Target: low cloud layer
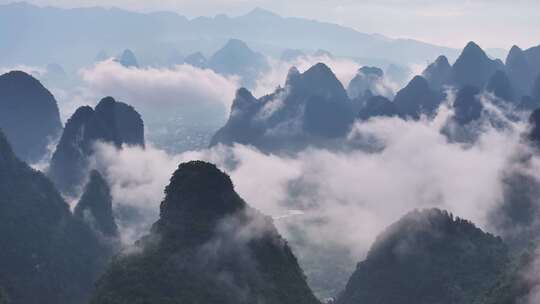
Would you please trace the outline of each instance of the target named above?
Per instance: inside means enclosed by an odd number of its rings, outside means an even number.
[[[167,107],[172,107],[180,105],[192,105],[197,104],[222,106],[229,109],[238,86],[237,79],[224,77],[210,70],[196,68],[189,65],[179,65],[169,69],[153,68],[127,68],[112,60],[98,63],[91,67],[82,69],[80,73],[83,80],[90,89],[96,94],[113,96],[136,106],[144,108]]]
[[[445,120],[452,113],[444,108],[434,120],[406,121],[396,118],[374,119],[356,126],[350,136],[350,140],[360,137],[369,139],[385,148],[377,153],[358,150],[340,152],[317,149],[309,149],[293,156],[282,156],[265,154],[251,147],[240,145],[172,155],[151,147],[145,149],[127,147],[119,151],[109,145],[97,145],[96,163],[102,165],[111,184],[115,201],[149,210],[157,210],[170,175],[181,162],[197,159],[213,162],[230,174],[238,192],[248,203],[266,214],[275,217],[283,235],[288,236],[289,215],[294,214],[299,221],[320,223],[301,227],[312,242],[327,246],[346,246],[357,261],[364,255],[377,234],[388,225],[412,209],[435,207],[446,209],[458,216],[469,219],[484,229],[491,230],[488,221],[489,212],[496,208],[502,199],[501,174],[516,151],[522,149],[519,139],[524,126],[518,123],[505,130],[489,129],[472,145],[450,143],[440,131]]]

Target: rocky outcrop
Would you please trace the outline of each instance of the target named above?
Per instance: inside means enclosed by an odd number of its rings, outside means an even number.
[[[77,304],[86,302],[97,278],[103,270],[112,252],[109,247],[101,243],[89,226],[72,215],[68,205],[62,198],[54,186],[41,172],[33,170],[26,164],[18,159],[12,151],[5,137],[0,132],[0,242],[2,249],[0,253],[0,286],[10,300],[9,304],[53,304],[58,303]]]
[[[112,144],[121,149],[124,144],[144,147],[144,125],[140,116],[132,106],[114,100],[111,96],[101,100],[94,110],[87,106],[79,108],[67,122],[62,136],[53,155],[48,174],[62,192],[73,195],[79,192],[89,172],[89,158],[93,153],[95,142],[103,142]]]

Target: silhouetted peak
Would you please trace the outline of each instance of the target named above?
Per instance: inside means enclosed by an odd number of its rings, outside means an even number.
[[[213,164],[201,161],[193,161],[181,164],[171,177],[170,183],[165,189],[166,196],[160,207],[160,219],[158,227],[163,233],[173,230],[185,233],[184,229],[192,229],[194,233],[198,233],[207,236],[213,232],[213,225],[227,216],[234,214],[238,211],[243,210],[246,206],[245,202],[235,193],[233,184],[229,176],[220,170]],[[194,222],[205,227],[199,226],[200,231],[194,231],[198,228],[190,227]]]
[[[348,100],[347,92],[341,83],[331,69],[323,63],[317,63],[301,75],[296,83],[292,84],[292,88],[295,89],[305,96],[317,96],[327,98],[332,95],[332,102],[340,103]]]
[[[322,79],[337,79],[335,75],[332,71],[326,64],[322,63],[317,63],[306,71],[303,75],[304,77]]]
[[[123,52],[117,60],[119,63],[126,67],[139,67],[139,65],[135,55],[130,49],[127,49],[123,51]]]
[[[232,105],[232,110],[243,110],[247,108],[257,102],[257,100],[248,89],[244,88],[241,88],[237,90],[235,98]]]
[[[444,86],[450,84],[451,78],[452,68],[448,61],[447,57],[443,56],[440,56],[424,70],[422,74],[426,79],[434,90],[440,90]]]
[[[251,50],[247,44],[243,41],[239,39],[229,39],[222,49],[239,50],[247,50],[251,51]]]
[[[77,121],[89,118],[90,116],[91,118],[94,113],[94,109],[92,107],[88,106],[82,106],[78,108],[77,109],[72,116],[68,119],[68,123],[66,123],[66,130],[69,123],[69,121]]]
[[[280,16],[273,12],[259,7],[257,7],[245,15],[243,16],[245,17],[258,18],[258,19],[263,18],[267,18],[265,19],[272,18],[280,18]]]
[[[112,199],[109,186],[105,180],[97,170],[92,170],[90,174],[89,179],[82,196],[74,210],[74,215],[89,224],[94,229],[99,232],[112,237],[117,236],[118,232],[118,229],[114,220],[112,208]]]
[[[521,60],[521,58],[524,58],[524,53],[522,49],[515,45],[510,49],[506,59],[506,64],[510,64],[513,61],[517,59]]]
[[[291,85],[301,77],[301,74],[297,68],[293,66],[289,69],[286,80],[286,85]]]
[[[473,57],[482,56],[487,56],[483,49],[477,44],[474,42],[472,41],[468,43],[463,50],[462,55],[463,56],[475,56]]]
[[[107,97],[102,98],[95,108],[96,113],[97,112],[100,112],[108,108],[112,107],[116,104],[116,100],[112,97],[109,96]]]
[[[436,59],[435,64],[438,66],[446,66],[450,67],[450,64],[446,56],[442,55]]]
[[[499,60],[491,60],[483,50],[479,46],[472,42],[465,47],[465,48],[452,67],[453,73],[453,82],[459,86],[471,85],[482,88],[486,85],[490,77],[499,69],[504,69],[504,64]]]
[[[8,79],[14,82],[14,83],[18,83],[22,85],[21,86],[30,84],[37,85],[41,85],[39,81],[31,75],[23,71],[15,70],[4,74],[0,76],[0,78],[5,79],[3,80]]]

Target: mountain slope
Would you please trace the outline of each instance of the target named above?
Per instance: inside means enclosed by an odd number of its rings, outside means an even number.
[[[89,181],[86,186],[82,196],[74,210],[74,215],[87,223],[98,232],[108,237],[118,237],[118,229],[113,215],[112,204],[112,199],[109,187],[107,183],[98,171],[94,170],[90,174]]]
[[[359,263],[345,290],[338,300],[338,304],[376,303],[395,304],[409,303],[413,298],[415,303],[421,304],[436,303],[472,303],[483,295],[500,274],[504,272],[509,259],[507,249],[501,239],[485,233],[469,222],[452,216],[446,212],[436,209],[415,211],[408,214],[381,234],[372,246],[365,260]]]
[[[271,220],[248,206],[235,192],[230,178],[213,165],[198,161],[179,165],[165,191],[166,196],[160,207],[160,218],[153,226],[150,234],[137,242],[135,253],[117,257],[107,272],[100,280],[91,303],[109,304],[118,303],[250,303],[287,304],[318,303],[306,284],[304,275],[286,242],[278,233]]]
[[[41,173],[32,169],[14,155],[5,137],[0,133],[0,249],[0,287],[5,292],[5,296],[11,300],[10,304],[53,304],[58,303],[75,304],[84,303],[93,288],[94,282],[103,269],[110,254],[109,247],[101,243],[86,224],[72,216],[68,205],[62,198],[51,182]]]
[[[231,108],[231,114],[226,125],[215,134],[210,145],[239,143],[250,144],[264,150],[296,149],[320,142],[337,138],[346,134],[355,117],[352,111],[352,105],[343,86],[330,69],[320,62],[301,74],[295,67],[291,69],[287,77],[285,88],[278,88],[274,93],[257,99],[246,89],[239,90]]]

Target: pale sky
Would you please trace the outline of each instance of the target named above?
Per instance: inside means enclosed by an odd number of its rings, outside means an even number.
[[[540,0],[158,0],[27,0],[34,4],[67,7],[94,6],[117,7],[144,12],[164,10],[173,11],[191,18],[199,16],[212,16],[223,13],[233,16],[244,14],[256,7],[266,8],[283,16],[308,18],[345,25],[366,33],[378,33],[393,37],[413,38],[424,41],[457,48],[463,47],[467,41],[473,40],[486,48],[509,48],[515,43],[524,48],[540,44]],[[12,0],[0,0],[2,4]]]

